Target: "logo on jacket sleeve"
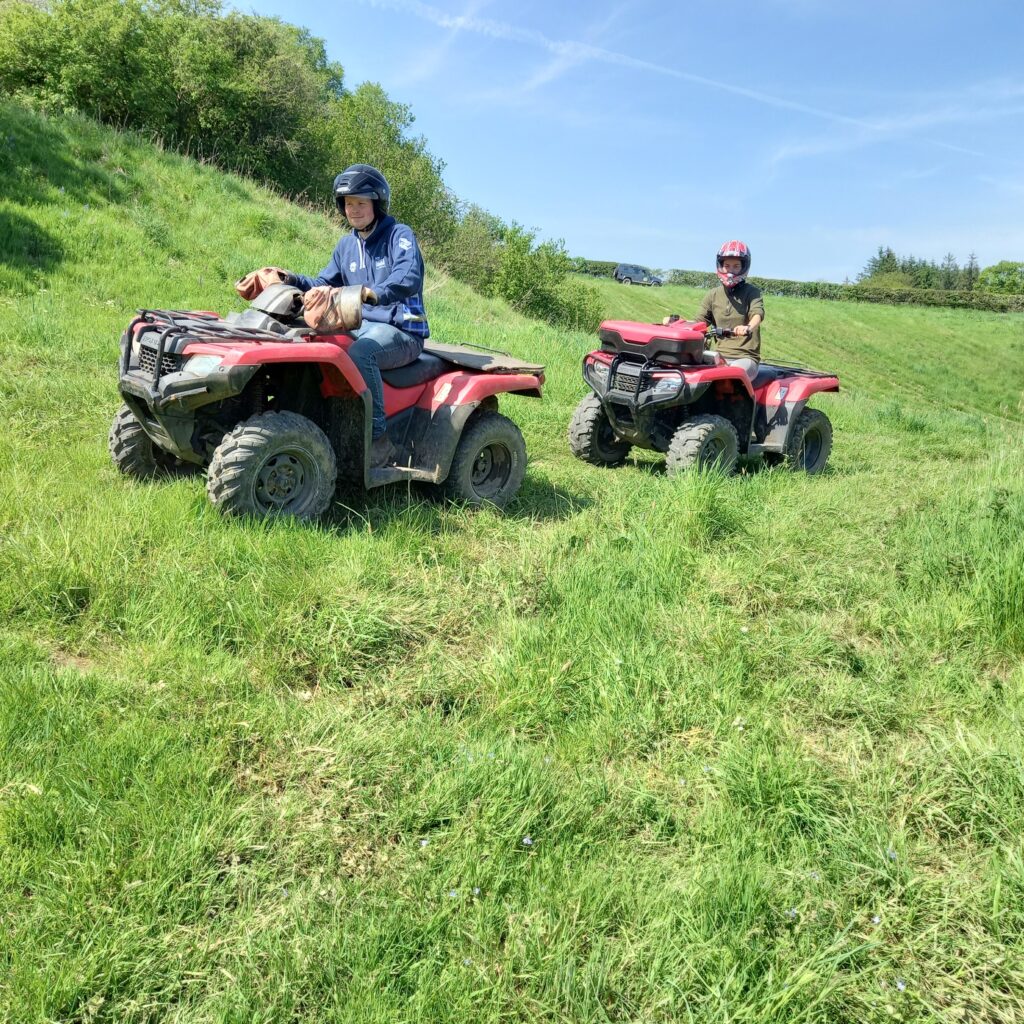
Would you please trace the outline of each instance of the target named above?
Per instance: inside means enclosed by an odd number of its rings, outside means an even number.
[[[356,262],[352,261],[351,263],[350,261],[349,268],[350,272],[355,272],[357,268]]]
[[[403,250],[408,250],[412,248],[412,240],[406,237],[401,237],[398,243],[399,247]]]
[[[386,266],[386,257],[380,257],[375,260],[375,265],[377,269],[384,269]]]

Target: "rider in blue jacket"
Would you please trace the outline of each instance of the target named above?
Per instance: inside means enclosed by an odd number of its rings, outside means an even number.
[[[381,369],[392,369],[416,361],[430,332],[422,299],[424,265],[413,230],[389,216],[390,186],[381,172],[367,164],[352,165],[335,178],[334,191],[336,206],[352,227],[352,232],[341,237],[327,266],[315,277],[278,270],[284,281],[304,291],[307,309],[317,292],[347,285],[366,285],[376,296],[376,304],[363,304],[363,326],[351,332],[356,339],[347,351],[370,389],[373,406],[373,439],[370,456],[371,467],[378,468],[391,464],[397,451],[386,435]]]

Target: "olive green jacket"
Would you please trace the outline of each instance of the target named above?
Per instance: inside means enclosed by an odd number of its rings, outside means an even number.
[[[743,282],[731,289],[722,285],[707,291],[696,318],[719,328],[734,328],[748,323],[752,316],[759,313],[763,321],[765,313],[761,290],[747,282]],[[717,339],[713,347],[725,358],[750,358],[760,361],[760,330],[758,326],[750,335]]]

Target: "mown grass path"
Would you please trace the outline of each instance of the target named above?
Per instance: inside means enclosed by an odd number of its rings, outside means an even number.
[[[0,1019],[14,1021],[1014,1021],[1024,1016],[1024,763],[1021,746],[1024,627],[1024,317],[768,299],[765,356],[839,371],[845,390],[818,400],[837,427],[832,469],[817,479],[750,469],[733,479],[666,479],[647,455],[606,473],[572,460],[564,437],[591,339],[527,321],[434,272],[426,298],[437,337],[505,348],[550,367],[544,401],[505,399],[502,408],[522,425],[532,459],[521,498],[503,515],[442,507],[401,488],[337,510],[318,526],[226,522],[208,507],[200,478],[140,486],[115,475],[105,435],[116,407],[116,339],[136,306],[237,308],[229,282],[267,261],[311,272],[324,263],[338,228],[241,181],[77,121],[49,121],[0,105],[0,678]],[[655,319],[696,309],[697,292],[601,285],[610,315]]]

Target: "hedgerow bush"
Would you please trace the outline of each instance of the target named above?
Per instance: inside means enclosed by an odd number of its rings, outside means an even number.
[[[597,291],[570,276],[577,268],[560,241],[537,242],[535,234],[517,224],[508,224],[479,207],[471,206],[464,213],[447,243],[439,248],[435,258],[453,275],[485,295],[502,297],[524,314],[582,331],[593,331],[599,324],[603,316],[602,304]]]
[[[872,281],[849,285],[826,282],[805,282],[757,277],[750,277],[751,283],[770,295],[843,301],[857,301],[898,305],[909,304],[926,306],[973,309],[994,312],[1024,312],[1024,295],[998,294],[979,291],[965,291],[909,288],[876,283]],[[715,274],[709,272],[673,270],[667,283],[702,288],[713,288],[719,283]]]

